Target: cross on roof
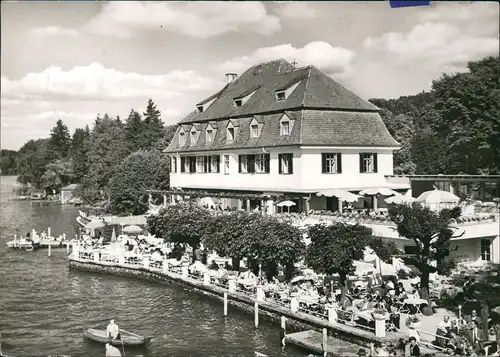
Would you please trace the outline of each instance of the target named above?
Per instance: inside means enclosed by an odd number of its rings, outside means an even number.
[[[299,63],[297,62],[295,60],[290,63],[295,66],[296,65]]]

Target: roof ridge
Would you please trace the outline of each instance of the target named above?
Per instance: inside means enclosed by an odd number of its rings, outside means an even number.
[[[307,92],[308,85],[310,77],[311,71],[311,66],[309,65],[308,67],[307,65],[308,71],[306,79],[304,91],[302,101],[302,106],[305,106],[305,99]]]

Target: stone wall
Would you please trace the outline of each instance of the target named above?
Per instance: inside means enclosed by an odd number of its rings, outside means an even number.
[[[256,299],[238,292],[232,293],[221,287],[210,284],[206,285],[201,281],[183,277],[179,274],[172,272],[156,272],[140,267],[125,267],[115,264],[78,260],[69,258],[69,269],[143,279],[164,283],[173,283],[181,285],[208,297],[223,303],[224,293],[228,292],[228,305],[254,315],[254,306]],[[259,301],[259,319],[264,318],[269,321],[279,324],[283,315],[287,318],[286,328],[287,333],[302,330],[327,328],[329,335],[344,340],[364,346],[368,346],[372,342],[387,340],[395,341],[400,337],[398,333],[384,338],[378,338],[372,333],[339,323],[330,323],[326,320],[307,314],[299,312],[293,312],[289,309],[267,301]]]

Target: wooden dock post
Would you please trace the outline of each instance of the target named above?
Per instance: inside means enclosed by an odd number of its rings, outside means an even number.
[[[254,305],[254,312],[255,328],[258,328],[259,322],[259,308],[257,300]]]
[[[66,233],[63,233],[63,241],[66,241]]]
[[[226,317],[228,313],[228,293],[226,292],[224,292],[224,316]]]
[[[51,245],[49,242],[48,247],[48,257],[52,256],[51,255]]]
[[[70,243],[66,242],[66,254],[69,255],[69,244]]]
[[[284,348],[286,344],[286,318],[287,317],[283,316],[281,318],[281,334],[280,332],[281,344],[283,348]]]
[[[328,333],[326,328],[323,328],[323,342],[322,344],[323,354],[325,357],[327,356],[328,338]]]
[[[31,239],[33,239],[35,235],[36,232],[35,229],[32,229],[32,235]]]
[[[47,232],[47,237],[51,237],[51,229],[49,226]]]

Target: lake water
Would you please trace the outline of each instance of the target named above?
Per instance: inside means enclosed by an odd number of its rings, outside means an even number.
[[[14,234],[24,234],[34,228],[39,232],[50,227],[53,235],[65,233],[71,238],[76,232],[74,224],[78,209],[72,206],[30,206],[29,202],[7,201],[16,182],[14,177],[1,177],[0,228],[0,332],[2,336],[2,349],[5,354],[16,356],[45,356],[49,354],[65,354],[73,356],[105,356],[104,346],[84,339],[83,328],[101,324],[105,326],[110,319],[115,319],[122,329],[155,337],[147,348],[124,349],[127,356],[251,356],[256,351],[272,356],[303,356],[308,354],[289,347],[281,351],[279,337],[279,327],[262,321],[258,329],[253,327],[253,316],[240,312],[229,307],[229,317],[223,318],[223,304],[208,299],[197,294],[174,285],[164,285],[138,280],[79,272],[69,271],[65,249],[53,249],[51,258],[47,256],[47,249],[30,252],[8,249],[5,243],[13,238]]]

